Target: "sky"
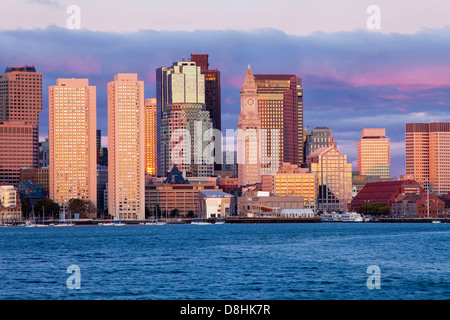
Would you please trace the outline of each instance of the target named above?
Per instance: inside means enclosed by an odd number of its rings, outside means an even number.
[[[3,16],[0,20],[0,69],[7,66],[34,65],[43,75],[43,111],[40,116],[40,135],[43,140],[48,134],[48,86],[55,84],[57,78],[87,78],[97,89],[97,126],[102,132],[104,146],[107,137],[106,85],[118,73],[138,73],[138,79],[144,81],[146,98],[156,97],[155,77],[156,68],[170,65],[184,58],[188,61],[191,53],[209,53],[210,68],[221,71],[222,97],[222,129],[236,129],[240,106],[240,89],[249,63],[254,74],[275,73],[294,74],[302,78],[304,93],[304,124],[311,129],[318,126],[329,126],[340,151],[346,154],[356,170],[356,144],[363,128],[385,128],[391,143],[391,175],[397,177],[404,173],[404,131],[406,122],[450,121],[450,2],[446,0],[410,1],[319,0],[237,1],[153,1],[127,0],[94,1],[19,0],[2,3]]]

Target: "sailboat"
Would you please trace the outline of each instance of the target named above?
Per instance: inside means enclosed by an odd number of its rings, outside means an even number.
[[[65,210],[65,206],[64,209],[64,214],[63,212],[64,217],[64,221],[54,225],[56,227],[71,227],[75,225],[71,222],[65,221],[66,219]]]
[[[36,227],[49,227],[49,225],[47,225],[44,223],[45,219],[45,208],[43,205],[43,211],[42,224],[36,224]]]

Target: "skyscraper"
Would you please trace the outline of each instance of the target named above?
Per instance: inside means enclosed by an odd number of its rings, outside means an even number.
[[[220,76],[220,72],[216,69],[209,69],[208,54],[191,54],[191,61],[195,62],[197,66],[200,66],[201,73],[205,76],[205,100],[206,110],[209,111],[212,120],[214,130],[215,129],[221,130],[221,93]]]
[[[168,105],[175,104],[201,104],[205,105],[205,75],[201,73],[201,67],[196,65],[193,61],[190,62],[182,61],[173,63],[172,67],[161,67],[156,70],[157,118],[158,127],[157,131],[158,149],[158,154],[161,154],[162,141],[161,134],[161,123],[163,114],[166,110]],[[167,173],[160,162],[160,157],[158,157],[158,176],[166,176]]]
[[[261,136],[262,142],[262,174],[272,174],[276,172],[283,162],[288,162],[292,164],[301,164],[303,161],[303,91],[301,78],[294,75],[276,74],[254,74],[254,80],[257,87],[258,99],[258,110],[261,120],[261,128],[264,130]],[[275,167],[273,160],[278,156],[278,162]]]
[[[252,185],[257,183],[261,183],[261,164],[260,160],[261,154],[259,137],[261,130],[261,119],[258,110],[258,98],[257,87],[250,66],[248,66],[243,84],[241,88],[241,111],[239,116],[238,125],[237,158],[238,156],[238,183],[239,187],[247,185]]]
[[[137,74],[119,74],[114,75],[114,81],[108,82],[108,213],[118,219],[145,219],[145,128],[144,85],[143,81],[138,81]]]
[[[209,69],[208,54],[191,54],[191,61],[196,62],[197,66],[200,66],[201,72],[205,77],[205,99],[206,111],[208,111],[212,121],[212,128],[221,131],[221,94],[220,73],[217,68],[215,69]],[[223,166],[219,163],[215,163],[214,168],[216,170],[221,170]],[[218,143],[218,149],[214,152],[221,153],[222,151],[222,143]]]
[[[34,148],[35,126],[23,121],[10,120],[8,121],[0,122],[0,182],[4,182],[10,184],[17,185],[19,181],[21,168],[35,168]]]
[[[50,198],[59,204],[63,210],[67,208],[69,200],[75,198],[92,201],[95,205],[97,201],[97,156],[96,131],[96,87],[89,85],[88,79],[56,79],[56,85],[49,87],[49,145],[50,155],[49,178]]]
[[[189,177],[209,177],[213,175],[214,162],[208,162],[204,157],[204,152],[207,146],[212,140],[212,136],[208,139],[206,131],[212,129],[212,122],[209,116],[209,112],[205,110],[204,104],[184,103],[167,105],[161,121],[161,152],[159,157],[161,160],[162,171],[166,174],[176,165],[179,170]]]
[[[157,175],[157,142],[158,144],[157,135],[157,107],[156,98],[149,98],[145,100],[145,170],[147,174],[152,175]]]
[[[431,192],[440,195],[450,192],[450,122],[431,122],[429,123],[407,123],[405,127],[406,157],[405,156],[406,168],[406,175],[411,175],[422,186],[426,188],[429,186]]]
[[[390,140],[385,135],[385,128],[376,128],[366,129],[368,128],[361,130],[361,138],[357,143],[357,164],[360,175],[373,176],[377,176],[383,179],[390,179]]]
[[[0,149],[7,150],[10,157],[18,161],[0,165],[0,181],[17,184],[20,173],[20,165],[23,165],[22,160],[31,158],[31,162],[26,161],[29,167],[37,168],[39,161],[39,114],[42,110],[42,73],[36,71],[35,66],[24,66],[22,67],[7,67],[4,74],[0,74],[0,118],[1,126],[6,126],[11,129],[5,129],[3,131],[13,130],[7,135],[16,134],[15,130],[20,130],[21,139],[17,140],[18,144],[17,150],[11,149],[5,144],[8,140],[0,140]],[[23,136],[25,127],[32,130],[30,138]],[[30,144],[24,139],[31,139],[31,148],[24,146]],[[9,121],[15,121],[14,124],[5,124]],[[24,129],[12,129],[14,127]]]

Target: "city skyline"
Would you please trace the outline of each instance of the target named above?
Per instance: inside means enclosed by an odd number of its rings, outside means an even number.
[[[236,129],[239,110],[239,91],[244,77],[246,65],[251,64],[254,74],[295,74],[303,78],[304,96],[304,128],[329,127],[340,151],[346,154],[356,170],[357,152],[356,144],[364,127],[383,127],[391,140],[391,176],[398,177],[405,172],[405,140],[404,125],[409,122],[450,121],[450,116],[446,111],[449,105],[450,63],[447,58],[450,52],[449,27],[425,17],[413,19],[415,15],[428,11],[417,3],[409,4],[407,24],[403,18],[393,25],[393,15],[400,13],[384,1],[379,4],[383,13],[381,30],[368,30],[365,25],[368,15],[365,10],[369,4],[353,6],[354,0],[341,4],[359,22],[352,27],[346,27],[338,23],[332,28],[322,29],[311,23],[311,29],[298,31],[302,23],[291,20],[291,30],[281,26],[279,17],[265,23],[255,23],[253,28],[240,27],[215,29],[207,25],[190,30],[189,25],[195,25],[195,19],[182,31],[172,30],[162,25],[160,29],[152,29],[146,24],[123,33],[111,30],[106,22],[102,31],[89,25],[89,8],[83,0],[79,4],[82,13],[81,30],[70,30],[64,25],[68,16],[64,1],[29,1],[19,9],[55,6],[49,12],[61,10],[59,23],[52,21],[50,14],[48,25],[32,25],[18,29],[12,24],[0,24],[0,46],[10,49],[0,52],[0,63],[4,66],[35,65],[38,71],[43,73],[43,110],[40,115],[40,136],[42,141],[48,134],[48,96],[45,89],[59,78],[86,78],[97,87],[97,125],[104,135],[102,145],[106,144],[107,129],[106,84],[117,72],[136,73],[145,83],[145,98],[156,98],[156,69],[184,58],[188,61],[191,53],[208,53],[210,65],[221,71],[222,103],[222,129]],[[14,44],[18,41],[28,44],[30,51]],[[311,11],[312,17],[320,17],[316,9]],[[312,5],[298,2],[307,9]]]

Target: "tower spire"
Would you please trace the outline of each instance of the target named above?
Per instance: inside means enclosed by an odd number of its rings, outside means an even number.
[[[256,84],[254,80],[254,76],[253,76],[249,63],[246,73],[245,78],[243,84],[241,88],[241,91],[252,92],[256,92],[257,88]]]

